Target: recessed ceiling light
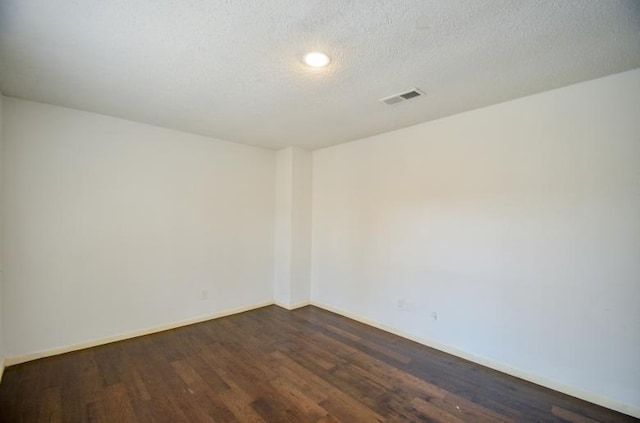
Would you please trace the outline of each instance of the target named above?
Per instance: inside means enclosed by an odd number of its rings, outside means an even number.
[[[330,63],[331,59],[326,54],[319,52],[310,52],[305,55],[303,59],[306,64],[311,67],[318,68],[325,67]]]

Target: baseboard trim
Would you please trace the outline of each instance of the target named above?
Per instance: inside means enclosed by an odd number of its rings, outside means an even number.
[[[307,306],[312,304],[308,301],[304,301],[302,302],[296,303],[292,305],[287,305],[283,303],[279,302],[274,302],[275,305],[290,311],[303,307]]]
[[[232,315],[260,308],[274,304],[272,301],[252,305],[234,308],[194,318],[181,321],[130,332],[113,336],[71,345],[44,350],[23,355],[5,358],[2,368],[38,359],[62,354],[106,344],[151,334],[177,328]]]
[[[320,302],[312,301],[311,305],[376,328],[438,350],[473,362],[481,365],[533,383],[583,400],[635,417],[640,419],[640,407],[627,404],[554,381],[505,364],[452,347],[444,344],[438,343],[422,337],[416,336],[389,326],[341,309]]]

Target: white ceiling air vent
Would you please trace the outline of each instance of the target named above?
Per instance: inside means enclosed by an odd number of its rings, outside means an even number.
[[[412,90],[380,99],[379,101],[384,103],[388,105],[394,105],[399,103],[426,95],[423,91],[417,88],[412,89]]]

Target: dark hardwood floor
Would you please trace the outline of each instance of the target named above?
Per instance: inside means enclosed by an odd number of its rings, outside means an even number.
[[[506,375],[375,329],[314,307],[307,307],[290,312],[274,306],[264,308],[208,322],[17,365],[6,369],[0,388],[0,422],[12,422],[320,422],[324,423],[385,422],[621,422],[638,420]]]

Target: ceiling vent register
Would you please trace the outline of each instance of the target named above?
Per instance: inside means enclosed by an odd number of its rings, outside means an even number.
[[[412,90],[380,99],[379,101],[384,103],[388,105],[393,105],[397,104],[413,99],[427,95],[423,91],[417,88],[412,89]]]

